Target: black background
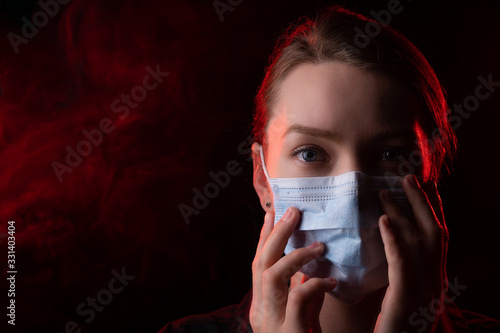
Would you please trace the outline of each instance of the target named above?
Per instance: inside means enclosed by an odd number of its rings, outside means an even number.
[[[251,286],[251,265],[263,217],[252,183],[252,163],[239,147],[250,135],[254,95],[261,80],[274,42],[289,23],[336,2],[366,15],[387,8],[387,1],[280,1],[244,0],[220,19],[211,1],[70,1],[26,44],[21,44],[16,55],[6,37],[8,32],[20,34],[23,16],[29,17],[40,9],[35,1],[5,1],[0,2],[2,32],[1,37],[0,108],[2,125],[0,226],[5,229],[7,220],[16,220],[17,310],[16,332],[63,332],[67,321],[75,321],[83,331],[155,332],[167,322],[189,314],[205,312],[239,302]],[[500,88],[496,91],[457,128],[459,150],[450,175],[445,174],[439,185],[451,238],[448,259],[448,277],[468,287],[455,301],[461,307],[500,319],[497,302],[499,274],[498,156]],[[392,17],[390,24],[421,48],[447,90],[449,104],[460,103],[474,93],[480,76],[500,81],[498,22],[499,4],[492,1],[406,1],[400,1],[404,11]],[[53,160],[64,161],[66,144],[75,147],[84,128],[94,128],[102,117],[117,118],[109,110],[110,102],[142,81],[145,65],[158,65],[170,74],[129,117],[128,122],[108,136],[96,150],[59,184],[49,164]],[[177,208],[181,202],[192,206],[193,188],[201,189],[212,180],[209,173],[223,171],[230,160],[235,160],[242,169],[187,225]],[[122,270],[136,278],[87,324],[75,311],[78,305],[108,286],[113,270]],[[58,32],[62,20],[69,18],[74,38],[65,45]],[[2,262],[7,251],[2,240]],[[8,303],[3,291],[2,309]]]

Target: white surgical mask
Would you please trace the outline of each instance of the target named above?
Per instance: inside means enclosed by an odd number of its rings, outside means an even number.
[[[378,197],[379,190],[391,189],[393,199],[403,211],[407,217],[411,217],[411,207],[402,188],[402,177],[369,176],[361,172],[353,171],[336,176],[288,178],[270,178],[264,163],[263,148],[261,148],[262,167],[274,195],[275,225],[289,207],[297,207],[301,212],[301,221],[289,240],[285,250],[285,254],[308,245],[316,241],[321,242],[326,246],[322,256],[303,266],[300,270],[309,277],[336,277],[338,284],[329,294],[346,303],[354,304],[365,296],[388,285],[388,268],[383,244],[378,225],[378,219],[383,213]]]

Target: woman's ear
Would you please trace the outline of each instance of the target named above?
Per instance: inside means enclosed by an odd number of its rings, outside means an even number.
[[[260,151],[263,147],[259,143],[255,142],[252,146],[253,172],[253,184],[257,194],[258,194],[262,208],[267,212],[274,212],[273,201],[273,196],[262,166]]]

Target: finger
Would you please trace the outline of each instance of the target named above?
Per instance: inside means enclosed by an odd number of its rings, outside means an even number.
[[[266,302],[276,305],[276,313],[278,317],[282,317],[285,313],[285,306],[288,296],[288,281],[301,267],[319,256],[324,250],[323,244],[319,242],[316,242],[307,247],[294,250],[282,258],[272,266],[264,271],[262,275],[262,299]]]
[[[391,193],[387,190],[382,190],[379,194],[384,212],[391,218],[392,226],[407,242],[411,242],[418,236],[418,232],[413,225],[407,218],[391,197]]]
[[[299,271],[301,267],[318,257],[324,252],[324,246],[321,242],[317,241],[304,248],[296,249],[291,252],[280,259],[271,267],[264,272],[269,276],[265,281],[276,285],[279,284],[285,284],[293,275]]]
[[[256,255],[252,264],[252,270],[253,274],[252,278],[253,292],[253,296],[256,303],[261,304],[264,298],[263,273],[280,259],[283,253],[287,241],[293,231],[298,220],[298,210],[296,209],[289,209],[290,213],[286,213],[275,226],[272,226],[274,218],[272,215],[267,217],[266,227],[263,227],[262,234],[262,238],[260,246],[260,251]],[[284,294],[285,288],[282,286],[275,290],[279,294],[272,295],[268,292],[267,298],[281,298]],[[281,241],[279,237],[283,238]]]
[[[405,253],[401,243],[397,237],[396,231],[393,226],[394,224],[389,216],[384,215],[379,218],[379,227],[388,264],[388,278],[390,287],[399,294],[404,290],[404,274],[406,267]]]
[[[421,188],[418,181],[414,175],[407,175],[403,181],[403,186],[407,197],[412,207],[413,212],[415,216],[418,228],[422,231],[423,234],[429,237],[434,244],[437,240],[441,241],[442,232],[441,232],[442,228],[425,193]]]
[[[295,228],[298,222],[300,214],[297,208],[289,207],[283,216],[276,224],[273,228],[259,255],[259,265],[264,269],[266,269],[273,265],[281,258],[287,243]]]
[[[302,284],[289,293],[288,303],[286,311],[286,318],[292,318],[294,322],[291,327],[304,328],[309,329],[311,324],[316,327],[317,332],[320,324],[316,322],[316,318],[319,318],[319,312],[320,312],[325,293],[334,289],[337,284],[336,280],[332,277],[323,279],[319,278],[310,278]]]
[[[447,250],[447,230],[441,224],[427,195],[423,190],[418,181],[414,175],[407,175],[403,182],[403,186],[412,206],[418,225],[424,236],[422,239],[426,246],[429,254],[433,254],[429,259],[428,265],[431,269],[431,276],[439,277],[434,286],[434,292],[437,296],[441,290],[443,278],[446,279],[446,273],[445,266]]]
[[[263,226],[261,230],[260,237],[257,248],[256,253],[256,255],[259,254],[272,231],[274,225],[273,220],[274,222],[274,214],[270,212],[267,212],[264,218],[264,222]]]
[[[254,260],[252,264],[252,295],[253,299],[252,304],[261,304],[262,294],[262,268],[258,266],[259,255],[271,232],[272,232],[273,226],[274,215],[268,211],[264,218],[264,222],[263,226],[261,230],[259,242],[257,247],[256,254]]]

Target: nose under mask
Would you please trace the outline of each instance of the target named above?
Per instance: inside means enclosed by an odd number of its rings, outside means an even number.
[[[412,211],[402,186],[402,177],[370,176],[358,171],[352,171],[337,176],[285,178],[270,178],[264,160],[263,147],[260,152],[263,169],[273,194],[275,214],[274,224],[278,222],[289,207],[297,207],[301,212],[301,220],[289,240],[284,251],[286,255],[296,249],[304,247],[316,241],[321,242],[326,246],[322,256],[304,265],[300,270],[308,277],[323,277],[334,276],[339,284],[328,293],[347,304],[353,304],[369,294],[388,285],[387,262],[378,224],[378,219],[383,213],[378,196],[379,191],[386,189],[391,191],[393,199],[407,217],[412,216]]]

